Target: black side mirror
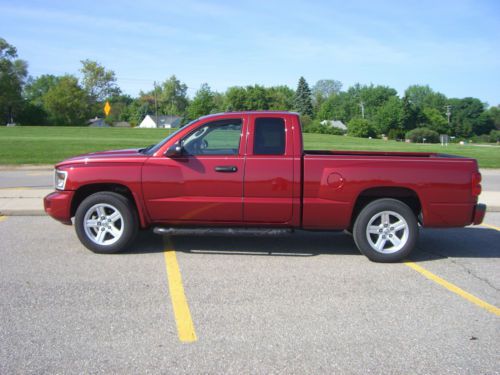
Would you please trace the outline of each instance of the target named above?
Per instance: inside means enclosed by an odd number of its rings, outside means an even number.
[[[183,155],[183,147],[179,144],[177,143],[168,148],[164,155],[168,157],[174,157]]]

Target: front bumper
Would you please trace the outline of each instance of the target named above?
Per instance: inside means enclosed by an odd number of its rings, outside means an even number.
[[[74,193],[74,191],[56,191],[44,197],[44,208],[46,213],[53,218],[65,224],[70,225],[72,224],[71,219],[71,204]]]
[[[472,223],[473,225],[477,225],[481,224],[484,218],[486,212],[486,208],[487,208],[485,204],[476,204],[474,208],[473,219]]]

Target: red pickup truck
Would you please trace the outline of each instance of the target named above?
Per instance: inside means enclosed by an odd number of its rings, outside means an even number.
[[[55,191],[44,198],[45,211],[52,217],[66,224],[71,224],[73,216],[77,235],[82,243],[93,252],[110,253],[122,250],[133,240],[138,230],[153,227],[156,233],[197,235],[220,234],[282,234],[296,229],[318,231],[346,230],[352,233],[358,249],[372,261],[389,262],[404,259],[416,245],[419,225],[427,227],[459,227],[482,222],[487,207],[477,202],[481,189],[481,179],[476,160],[433,153],[342,151],[304,151],[300,120],[296,113],[267,111],[225,113],[205,116],[186,125],[155,145],[145,148],[92,153],[68,159],[55,166]]]

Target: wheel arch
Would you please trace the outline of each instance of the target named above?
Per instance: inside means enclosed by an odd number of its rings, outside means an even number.
[[[420,222],[423,222],[422,205],[420,198],[415,190],[405,187],[383,186],[378,187],[371,187],[360,192],[356,199],[351,216],[351,228],[353,225],[358,215],[365,206],[375,200],[385,198],[390,198],[398,200],[408,205]]]
[[[139,218],[141,228],[145,228],[147,225],[147,221],[141,206],[138,201],[138,197],[125,185],[117,183],[97,183],[95,184],[89,184],[81,186],[75,191],[71,204],[70,213],[71,217],[75,216],[76,211],[79,205],[89,196],[95,193],[102,192],[111,192],[119,194],[128,199],[132,204]]]

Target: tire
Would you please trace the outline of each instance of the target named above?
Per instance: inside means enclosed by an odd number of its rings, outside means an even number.
[[[353,236],[356,244],[361,253],[368,257],[371,261],[378,262],[396,262],[405,259],[415,247],[418,236],[418,226],[416,217],[413,211],[404,203],[398,200],[392,199],[379,199],[370,203],[363,208],[356,219],[353,230]]]
[[[119,194],[111,192],[100,192],[91,195],[84,200],[82,202],[77,209],[75,217],[75,228],[77,236],[83,245],[95,253],[109,254],[118,252],[124,249],[135,239],[138,229],[138,219],[134,208],[129,200],[123,196]]]

